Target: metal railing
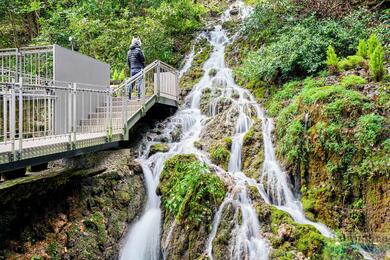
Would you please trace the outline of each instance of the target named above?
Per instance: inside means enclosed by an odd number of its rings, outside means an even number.
[[[113,134],[124,134],[127,130],[127,122],[132,115],[140,111],[145,112],[145,107],[152,99],[165,98],[178,101],[178,73],[176,69],[160,61],[155,61],[139,73],[127,80],[115,89],[108,86],[100,86],[77,83],[53,81],[50,74],[46,74],[46,69],[51,70],[50,66],[42,65],[34,50],[33,64],[39,65],[37,71],[34,67],[27,73],[23,66],[18,66],[7,59],[8,64],[15,65],[16,71],[11,73],[5,69],[1,71],[0,79],[5,79],[0,81],[0,113],[1,117],[0,140],[0,153],[9,152],[13,161],[19,159],[24,149],[38,143],[42,145],[53,142],[56,138],[66,138],[69,148],[73,149],[78,140],[95,136],[104,137],[110,142]],[[132,99],[128,100],[130,91],[132,91]],[[140,88],[140,97],[138,100],[138,88]]]

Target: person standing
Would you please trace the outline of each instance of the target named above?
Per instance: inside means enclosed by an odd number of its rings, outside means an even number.
[[[144,69],[145,65],[145,57],[143,52],[141,48],[142,43],[139,37],[137,37],[132,39],[132,44],[131,42],[130,48],[128,52],[128,60],[127,60],[130,71],[131,78],[139,73]],[[141,95],[142,79],[143,81],[142,76],[138,81],[138,99],[140,99]],[[131,99],[131,94],[133,87],[136,83],[134,81],[134,84],[130,84],[129,89],[129,99]]]

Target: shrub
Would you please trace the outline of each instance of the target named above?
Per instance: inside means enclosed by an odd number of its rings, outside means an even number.
[[[116,69],[114,69],[114,71],[112,75],[112,80],[118,80],[118,70]]]
[[[126,77],[125,73],[125,69],[122,69],[118,76],[118,80],[123,81],[124,81]]]
[[[373,80],[378,81],[382,79],[385,74],[384,61],[384,49],[380,43],[376,48],[374,52],[370,55],[369,68],[370,74]]]
[[[368,57],[367,42],[365,40],[361,40],[359,41],[358,50],[356,54],[357,55],[365,59],[369,58]]]
[[[376,35],[374,34],[372,34],[369,38],[367,42],[367,54],[369,58],[370,58],[370,57],[374,52],[376,48],[380,45],[381,45]]]
[[[328,46],[327,53],[327,58],[326,63],[328,67],[329,74],[333,75],[333,74],[337,73],[338,69],[338,65],[339,59],[336,54],[334,49],[332,46]]]
[[[323,60],[326,60],[326,48],[330,45],[336,49],[339,56],[346,56],[354,54],[360,38],[365,37],[374,29],[367,26],[373,18],[372,13],[360,11],[353,12],[352,14],[337,20],[319,20],[312,16],[303,18],[298,20],[294,16],[295,12],[291,10],[279,14],[270,8],[265,8],[261,7],[256,9],[255,13],[250,18],[246,26],[249,45],[243,45],[240,52],[245,56],[242,63],[235,71],[237,76],[242,80],[246,82],[257,81],[262,81],[279,84],[291,79],[303,77],[323,71],[327,67]],[[382,28],[382,24],[377,26]]]
[[[338,66],[340,69],[340,70],[344,71],[357,68],[358,66],[365,67],[365,60],[363,57],[356,55],[352,56],[349,56],[345,59],[341,60],[338,64]]]

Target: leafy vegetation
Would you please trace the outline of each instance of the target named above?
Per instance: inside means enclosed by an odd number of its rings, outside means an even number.
[[[371,77],[376,81],[380,81],[383,77],[385,73],[384,62],[384,50],[382,46],[380,45],[378,45],[370,56],[370,60],[369,64],[370,72]]]
[[[214,145],[209,149],[210,156],[213,162],[221,166],[225,169],[227,169],[230,158],[230,152],[227,148],[226,145]]]
[[[145,54],[148,62],[159,59],[175,65],[179,63],[189,46],[193,33],[203,27],[205,15],[208,11],[202,4],[187,0],[180,0],[169,1],[163,0],[149,1],[106,1],[90,0],[81,2],[65,0],[58,1],[36,0],[32,1],[23,0],[19,1],[6,1],[0,5],[0,48],[15,47],[26,45],[58,44],[69,48],[73,47],[77,50],[85,54],[112,64],[112,74],[116,70],[120,72],[125,68],[127,76],[126,59],[127,52],[133,36],[141,37]],[[68,40],[72,37],[72,43]]]
[[[368,26],[375,17],[370,13],[363,11],[356,11],[347,16],[343,17],[339,20],[319,20],[314,17],[309,15],[301,19],[295,19],[297,9],[287,5],[282,5],[276,11],[269,5],[258,5],[254,14],[246,25],[246,30],[249,40],[248,46],[242,52],[243,58],[243,62],[236,70],[236,74],[243,83],[255,80],[261,87],[261,82],[280,83],[290,79],[318,73],[324,69],[324,62],[326,55],[326,48],[331,45],[338,52],[340,56],[346,56],[356,53],[356,46],[358,45],[359,39],[367,37],[375,28]],[[334,55],[330,65],[336,67]],[[257,49],[252,46],[259,46]]]
[[[223,183],[218,176],[214,175],[205,164],[197,160],[194,155],[178,155],[166,161],[163,171],[160,178],[161,183],[159,187],[163,195],[163,204],[165,208],[174,215],[177,220],[182,221],[186,221],[198,225],[205,221],[211,221],[214,211],[222,201],[225,195],[225,188]]]
[[[339,59],[336,54],[334,49],[332,46],[328,46],[327,53],[327,58],[326,63],[328,67],[329,72],[330,74],[334,74],[336,73],[338,69],[338,65]]]

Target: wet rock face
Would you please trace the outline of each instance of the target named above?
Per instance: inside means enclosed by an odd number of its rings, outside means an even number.
[[[236,228],[235,221],[237,211],[231,203],[223,209],[221,217],[221,222],[219,226],[217,231],[216,236],[213,241],[213,256],[217,259],[227,259],[225,260],[231,259],[230,253],[233,240],[234,228]]]
[[[95,162],[93,167],[88,169],[59,171],[58,173],[48,171],[46,176],[33,176],[21,183],[13,185],[5,189],[0,188],[0,193],[7,192],[8,196],[7,203],[0,205],[1,226],[0,231],[0,255],[4,255],[29,259],[33,257],[72,259],[111,259],[116,257],[119,251],[119,243],[128,225],[142,210],[142,206],[145,199],[145,191],[141,167],[130,158],[129,150],[120,150],[118,151],[102,152],[91,156]],[[22,192],[24,196],[18,196]]]
[[[203,149],[208,151],[212,145],[216,145],[219,142],[223,142],[224,137],[229,137],[234,135],[235,129],[235,123],[238,117],[238,111],[230,111],[230,104],[222,109],[221,108],[221,113],[217,114],[213,119],[208,122],[201,134],[201,142]]]
[[[244,173],[249,177],[255,179],[259,179],[264,159],[264,154],[263,139],[261,121],[256,121],[249,131],[248,131],[244,137],[242,153],[243,167]]]

